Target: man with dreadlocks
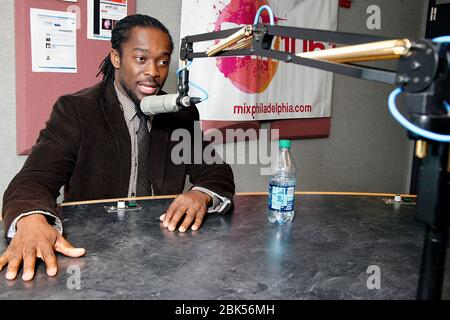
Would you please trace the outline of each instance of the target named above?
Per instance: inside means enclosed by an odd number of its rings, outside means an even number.
[[[171,141],[172,132],[177,129],[187,129],[193,138],[194,131],[199,130],[195,123],[199,118],[198,110],[193,106],[181,112],[160,115],[150,118],[143,114],[138,107],[145,96],[165,94],[162,89],[168,74],[170,58],[173,48],[173,42],[167,29],[156,19],[143,15],[133,15],[118,21],[112,32],[112,49],[101,65],[99,74],[104,75],[101,83],[74,94],[62,96],[57,101],[47,122],[21,171],[16,175],[5,192],[2,210],[6,235],[11,241],[7,249],[0,258],[0,271],[7,264],[6,278],[11,280],[16,278],[18,270],[23,262],[23,280],[28,281],[34,277],[36,258],[42,259],[45,263],[48,276],[54,276],[58,272],[55,251],[71,257],[78,257],[85,254],[85,248],[74,248],[62,235],[62,223],[58,216],[56,201],[61,187],[65,185],[65,201],[73,201],[167,194],[179,194],[160,218],[163,226],[172,232],[178,227],[180,232],[199,229],[207,212],[224,212],[231,207],[235,187],[231,168],[226,164],[175,164],[171,159],[172,150],[176,144]],[[194,187],[182,194],[187,175]]]

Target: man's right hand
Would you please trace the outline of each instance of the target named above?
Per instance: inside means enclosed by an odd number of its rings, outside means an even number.
[[[70,257],[79,257],[85,254],[85,248],[75,248],[59,234],[57,230],[49,224],[44,216],[40,214],[33,214],[22,218],[16,223],[17,231],[11,242],[6,250],[0,258],[0,272],[6,264],[7,266],[6,279],[11,280],[15,279],[23,261],[23,271],[22,280],[29,281],[34,278],[36,258],[40,258],[44,261],[48,276],[55,276],[57,273],[57,260],[54,251],[59,252]]]

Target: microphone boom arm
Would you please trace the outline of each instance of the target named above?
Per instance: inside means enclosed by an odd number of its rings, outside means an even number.
[[[259,24],[253,27],[253,37],[250,48],[221,51],[215,53],[214,57],[241,56],[249,56],[253,55],[263,57],[271,58],[288,63],[292,63],[335,73],[365,80],[380,82],[390,84],[404,85],[408,92],[408,81],[413,79],[397,72],[385,69],[346,63],[341,63],[305,57],[292,53],[272,49],[272,42],[275,36],[289,38],[311,40],[351,45],[371,44],[388,41],[393,39],[378,36],[311,29]],[[206,52],[194,52],[192,44],[199,42],[224,39],[239,32],[243,28],[235,28],[226,30],[200,34],[186,37],[182,39],[179,58],[183,61],[199,58],[207,58],[211,56]],[[438,52],[438,46],[426,40],[422,40],[415,42],[411,42],[407,55],[401,56],[407,64],[419,54],[431,49],[433,53]],[[435,68],[427,68],[427,70],[420,70],[429,74],[421,74],[419,81],[425,88],[432,82],[424,80],[434,78]],[[380,59],[367,59],[368,62]],[[417,75],[415,85],[417,91]],[[437,58],[433,63],[437,65]],[[331,49],[320,52],[332,51]],[[398,54],[395,58],[401,58]],[[354,61],[360,61],[356,57]],[[408,39],[400,39],[403,41]]]

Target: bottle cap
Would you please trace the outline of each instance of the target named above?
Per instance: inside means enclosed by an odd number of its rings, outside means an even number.
[[[289,140],[280,140],[279,143],[279,147],[282,148],[291,148],[291,141]]]

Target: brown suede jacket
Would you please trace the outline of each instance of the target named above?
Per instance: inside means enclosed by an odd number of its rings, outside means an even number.
[[[126,123],[116,95],[113,83],[106,85],[100,83],[95,86],[70,95],[63,96],[58,99],[47,122],[23,167],[13,179],[4,194],[2,214],[4,219],[5,235],[11,224],[18,215],[34,210],[42,210],[58,216],[56,201],[61,187],[65,185],[65,202],[126,197],[128,192],[131,167],[131,142]],[[155,195],[182,193],[187,175],[193,185],[205,188],[231,200],[235,190],[233,172],[228,164],[174,164],[171,160],[171,151],[180,141],[171,141],[171,135],[174,130],[180,128],[187,129],[194,138],[194,121],[199,119],[198,109],[194,106],[180,112],[158,115],[154,117],[150,134],[151,146],[151,180]]]

